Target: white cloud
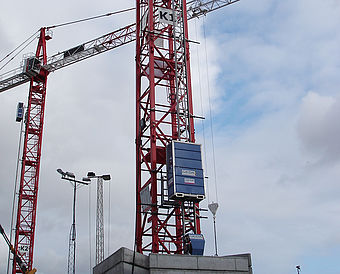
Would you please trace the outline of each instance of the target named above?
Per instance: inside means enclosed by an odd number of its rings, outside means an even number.
[[[219,64],[223,68],[217,79],[224,88],[223,100],[225,109],[215,116],[215,138],[219,201],[218,225],[220,253],[252,252],[254,271],[262,273],[290,273],[298,263],[309,273],[333,263],[315,259],[316,254],[326,254],[340,243],[336,232],[340,226],[336,216],[339,211],[339,189],[335,178],[339,177],[337,109],[339,90],[339,53],[334,46],[340,41],[336,30],[339,18],[333,15],[338,8],[333,1],[301,1],[297,3],[290,1],[264,1],[249,3],[241,0],[235,15],[229,10],[227,19],[221,10],[217,17],[210,19],[209,39],[217,39]],[[214,192],[213,167],[210,160],[209,165],[211,200],[216,200]],[[207,151],[211,160],[211,144]],[[212,253],[213,247],[210,242],[208,249]],[[212,238],[210,226],[207,234]],[[247,19],[241,12],[246,12]]]
[[[319,160],[339,160],[339,152],[340,150],[339,146],[340,128],[338,124],[338,121],[340,117],[339,106],[339,99],[329,96],[323,96],[311,91],[303,99],[300,114],[298,126],[299,135],[306,150],[311,153],[320,158]]]

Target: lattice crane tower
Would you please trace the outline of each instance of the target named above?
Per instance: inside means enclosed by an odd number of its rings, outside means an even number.
[[[190,65],[187,17],[187,8],[185,0],[151,0],[147,1],[137,0],[136,51],[136,170],[137,211],[136,226],[136,244],[138,252],[169,253],[183,254],[183,235],[188,232],[196,234],[201,233],[198,204],[191,201],[172,201],[164,199],[166,195],[163,184],[166,160],[166,147],[171,141],[176,140],[195,143]]]

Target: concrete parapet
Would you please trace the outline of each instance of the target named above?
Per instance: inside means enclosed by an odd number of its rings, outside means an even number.
[[[133,251],[124,247],[122,247],[98,265],[94,267],[93,272],[95,274],[123,274],[132,273],[133,257]],[[149,274],[149,257],[142,254],[136,252],[134,260],[134,274]]]
[[[136,252],[134,262],[134,274],[193,274],[197,273],[208,274],[252,274],[251,254],[243,254],[217,257],[213,256],[174,255],[156,254],[143,255]],[[94,268],[94,274],[132,274],[133,256],[133,251],[123,247],[121,248],[105,260]]]

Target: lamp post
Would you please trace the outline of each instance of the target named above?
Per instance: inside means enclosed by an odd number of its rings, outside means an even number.
[[[69,242],[68,263],[68,274],[74,274],[75,272],[76,247],[76,221],[75,217],[76,209],[76,196],[77,184],[89,185],[87,184],[89,183],[82,181],[76,180],[74,174],[70,172],[65,172],[61,169],[60,168],[56,170],[61,175],[61,179],[69,181],[72,185],[73,182],[73,208],[72,223],[69,236]]]
[[[301,269],[300,265],[298,265],[296,266],[297,272],[299,274],[300,274]]]
[[[212,203],[208,205],[209,210],[210,210],[213,215],[214,231],[215,248],[215,256],[218,256],[217,247],[217,243],[216,226],[216,213],[219,206],[218,203],[216,203],[212,202]]]
[[[97,198],[96,219],[96,265],[103,261],[104,259],[104,226],[103,205],[103,180],[108,181],[112,178],[109,174],[105,175],[95,176],[97,175],[93,172],[88,172],[87,176],[88,177],[83,180],[89,181],[93,178],[97,178]]]

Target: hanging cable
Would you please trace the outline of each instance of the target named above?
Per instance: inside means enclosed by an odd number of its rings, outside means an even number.
[[[100,18],[114,15],[126,12],[137,9],[134,7],[135,8],[130,8],[114,12],[107,13],[102,15],[95,16],[82,19],[77,20],[64,23],[47,27],[47,29],[50,29],[64,26],[74,24],[91,20],[98,19]]]
[[[108,230],[107,228],[108,234],[108,242],[107,247],[108,245],[107,253],[108,251],[107,255],[109,258],[110,252],[110,240],[111,224],[111,184],[109,181],[109,198],[108,205],[109,203],[108,207],[109,205],[108,214]]]
[[[33,42],[36,37],[36,36],[39,31],[39,30],[37,31],[27,39],[18,46],[3,58],[0,61],[0,63],[4,61],[4,60],[10,56],[17,50],[22,46],[27,43],[28,44],[24,47],[16,54],[11,58],[1,67],[0,66],[0,70],[2,69],[11,61],[20,53],[29,45]]]
[[[89,251],[90,261],[89,259],[90,267],[90,274],[92,273],[92,251],[91,253],[92,248],[91,239],[92,239],[91,226],[91,184],[89,184],[89,213],[88,211],[89,217],[88,215],[89,223]]]
[[[47,29],[51,29],[68,25],[74,24],[91,20],[97,19],[114,15],[130,11],[135,10],[135,7],[131,8],[130,8],[117,11],[104,14],[96,16],[86,18],[68,22],[60,24],[47,27]],[[17,50],[31,39],[32,39],[28,44],[24,47],[15,55],[1,67],[0,66],[0,70],[2,69],[18,55],[24,49],[31,43],[32,43],[34,39],[31,38],[34,37],[39,31],[39,30],[36,32],[26,40],[8,54],[0,60],[0,64],[2,62],[10,56]]]
[[[214,173],[216,201],[218,202],[218,195],[217,184],[216,167],[215,148],[214,142],[213,127],[212,115],[211,104],[210,86],[209,75],[208,56],[207,52],[206,37],[205,23],[205,19],[203,16],[203,31],[204,35],[205,55],[207,72],[207,78],[208,92],[209,112],[211,135],[212,143],[213,163]]]
[[[15,205],[16,207],[17,198],[18,192],[17,194],[19,179],[19,168],[21,161],[20,157],[22,145],[22,139],[24,131],[23,130],[24,119],[23,118],[20,124],[19,140],[17,157],[16,172],[14,189],[13,196],[12,211],[11,216],[10,235],[10,242],[12,242],[14,227],[13,229],[15,210],[16,212]],[[8,256],[7,269],[7,274],[9,274],[10,266],[11,255],[11,251],[9,250]]]
[[[196,52],[198,63],[198,76],[199,86],[200,102],[201,114],[204,118],[205,117],[203,105],[203,101],[202,90],[201,80],[200,61],[199,55],[198,48],[196,48]],[[201,120],[201,123],[203,135],[203,147],[204,161],[204,165],[205,175],[208,179],[208,170],[206,152],[206,144],[205,129],[204,120]],[[207,191],[208,205],[210,200],[209,184],[207,179],[206,181],[206,187]],[[198,41],[197,24],[197,19],[194,20],[195,24],[195,40]]]
[[[19,48],[23,45],[28,41],[39,32],[39,30],[37,31],[27,39],[18,46],[3,58],[0,60],[0,63],[6,59],[7,58]]]

